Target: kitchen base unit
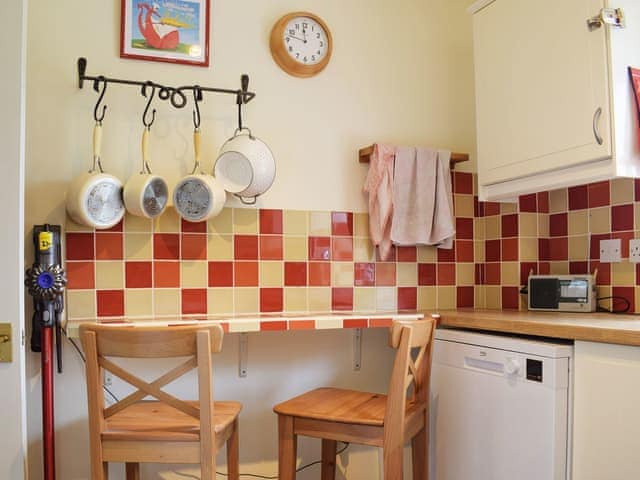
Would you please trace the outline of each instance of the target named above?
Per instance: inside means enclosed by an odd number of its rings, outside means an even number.
[[[431,417],[430,456],[431,480],[564,480],[570,478],[571,376],[573,346],[568,342],[552,342],[512,336],[504,336],[449,329],[440,329],[436,331],[432,371],[430,413]]]

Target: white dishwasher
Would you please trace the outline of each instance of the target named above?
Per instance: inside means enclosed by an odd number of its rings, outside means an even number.
[[[438,329],[435,336],[432,370],[430,412],[430,478],[439,480],[570,480],[569,463],[571,421],[571,375],[573,346],[568,343],[472,332],[454,329]]]

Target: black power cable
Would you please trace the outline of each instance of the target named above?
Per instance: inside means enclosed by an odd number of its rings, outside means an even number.
[[[626,313],[630,310],[631,306],[630,302],[627,298],[619,296],[608,296],[604,297],[600,297],[596,299],[597,307],[597,311],[610,313],[617,314],[621,314]],[[610,309],[600,306],[599,302],[603,300],[608,300],[612,300],[612,308]],[[617,309],[615,307],[616,302],[619,303],[623,303],[624,307]]]

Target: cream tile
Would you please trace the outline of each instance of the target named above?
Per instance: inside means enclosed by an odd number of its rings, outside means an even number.
[[[307,221],[308,211],[286,210],[283,212],[284,234],[287,235],[307,235]]]
[[[218,234],[225,234],[229,235],[233,233],[233,209],[227,207],[222,210],[219,214],[208,221],[208,232]]]
[[[310,287],[307,292],[308,298],[308,308],[310,312],[326,312],[331,310],[331,289],[328,287]]]
[[[372,311],[376,310],[376,293],[375,288],[365,287],[356,287],[354,290],[354,311]]]
[[[474,285],[474,308],[486,308],[485,290],[485,286],[481,285]]]
[[[485,238],[488,240],[497,239],[501,237],[501,217],[498,215],[485,218]]]
[[[603,298],[612,296],[612,288],[609,286],[597,286],[598,295],[597,293],[598,298]],[[603,300],[597,302],[599,306],[610,310],[612,308],[612,304],[611,299]]]
[[[437,305],[439,310],[455,309],[457,305],[456,301],[457,299],[456,290],[456,286],[440,286],[436,287],[437,293]]]
[[[611,266],[612,281],[612,285],[619,286],[635,286],[635,264],[627,262],[622,262],[620,263],[612,263]]]
[[[475,277],[475,267],[473,263],[456,263],[456,284],[459,286],[469,286],[474,285]]]
[[[640,203],[635,203],[634,206],[634,224],[636,228],[640,228]],[[638,236],[636,233],[636,238],[638,238]]]
[[[418,282],[418,268],[416,263],[396,263],[397,279],[397,285],[404,287],[415,287]]]
[[[485,298],[486,308],[491,309],[502,309],[501,298],[501,286],[485,286]]]
[[[332,286],[337,287],[352,287],[354,284],[354,264],[350,262],[332,262],[331,266]]]
[[[95,265],[96,271],[96,277],[95,279],[96,289],[120,289],[124,288],[124,263],[120,261],[97,261]]]
[[[478,218],[474,218],[474,240],[484,240],[486,237],[486,222],[485,217],[480,217]]]
[[[379,311],[397,311],[397,289],[394,287],[375,287],[376,293],[376,309]]]
[[[634,292],[634,297],[635,309],[632,313],[636,313],[640,312],[640,286],[636,286]]]
[[[374,262],[376,258],[375,253],[375,248],[369,238],[354,238],[354,261],[359,262]]]
[[[154,219],[154,231],[160,233],[175,233],[180,231],[181,220],[177,212],[173,206],[169,206],[162,214]]]
[[[519,236],[524,237],[538,237],[538,215],[535,213],[525,213],[519,213]]]
[[[75,222],[66,214],[65,219],[64,231],[69,232],[93,232],[93,228],[82,225]]]
[[[208,284],[208,263],[205,261],[183,261],[180,263],[181,271],[181,284],[182,288],[206,288]]]
[[[589,226],[591,233],[595,233],[598,234],[603,233],[607,233],[611,232],[610,213],[610,206],[605,207],[589,209]]]
[[[538,238],[519,238],[519,252],[521,261],[538,261]]]
[[[589,237],[585,235],[583,236],[577,236],[569,237],[568,242],[568,248],[569,260],[576,261],[581,261],[585,260],[589,258]]]
[[[359,237],[369,237],[369,217],[368,213],[354,213],[354,236]]]
[[[208,246],[207,244],[208,260],[233,260],[234,256],[233,251],[233,237],[230,235],[209,234],[207,237]]]
[[[233,208],[233,230],[235,234],[258,234],[258,210],[250,208]]]
[[[155,288],[153,296],[154,312],[155,316],[166,316],[179,315],[181,311],[180,304],[181,301],[180,296],[180,289],[159,289]]]
[[[68,319],[91,318],[96,318],[96,294],[94,290],[66,290],[66,300],[65,311],[66,309]]]
[[[634,178],[617,178],[610,181],[610,190],[611,204],[613,205],[630,203],[634,202],[635,197],[634,182]]]
[[[126,316],[140,317],[143,316],[151,316],[153,313],[153,291],[150,289],[125,289],[125,312]]]
[[[284,290],[284,312],[307,312],[307,287],[285,287]]]
[[[208,314],[232,314],[234,311],[234,289],[230,288],[208,288],[207,293],[207,304]]]
[[[550,273],[554,275],[565,275],[569,273],[569,264],[568,262],[560,261],[550,262]]]
[[[124,257],[128,260],[152,260],[152,236],[147,233],[126,233],[124,236]]]
[[[501,282],[502,286],[520,286],[520,271],[518,262],[501,262]]]
[[[306,261],[308,254],[308,246],[307,237],[298,237],[284,236],[284,259],[288,261]]]
[[[550,233],[549,226],[549,214],[538,214],[538,238],[542,238],[549,237]]]
[[[454,194],[455,213],[456,217],[461,217],[474,218],[474,198],[472,195]]]
[[[260,286],[265,287],[282,287],[284,284],[283,275],[284,277],[284,269],[283,262],[277,261],[261,261],[259,264]]]
[[[517,213],[518,209],[518,203],[514,202],[502,202],[500,205],[500,211],[502,215],[506,214]]]
[[[437,259],[437,248],[432,246],[418,246],[417,249],[417,259],[419,263],[435,263]]]
[[[126,213],[124,220],[124,232],[128,233],[135,232],[151,232],[153,225],[153,221],[150,219],[133,215]]]
[[[587,210],[580,210],[578,211],[570,211],[568,214],[568,235],[571,236],[577,235],[581,235],[585,234],[589,232],[589,218]]]
[[[325,236],[331,234],[331,216],[330,212],[320,211],[312,211],[308,213],[308,231],[309,235],[314,236]]]
[[[477,263],[481,263],[485,261],[485,242],[483,241],[474,241],[474,261]]]
[[[256,313],[260,311],[259,302],[259,288],[250,287],[233,288],[234,298],[234,313]]]
[[[437,308],[437,295],[435,286],[420,286],[417,290],[417,310],[428,310],[435,311]]]
[[[568,191],[565,187],[564,189],[549,191],[549,201],[550,213],[559,213],[563,212],[568,211]]]

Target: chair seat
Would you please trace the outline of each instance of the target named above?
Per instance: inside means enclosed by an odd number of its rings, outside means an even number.
[[[199,420],[168,405],[157,401],[140,401],[111,416],[105,420],[105,426],[102,436],[102,440],[149,441],[199,441]],[[220,433],[230,426],[237,417],[242,407],[241,403],[229,401],[214,402],[214,416],[215,432]],[[188,403],[197,408],[198,401],[189,401]]]

